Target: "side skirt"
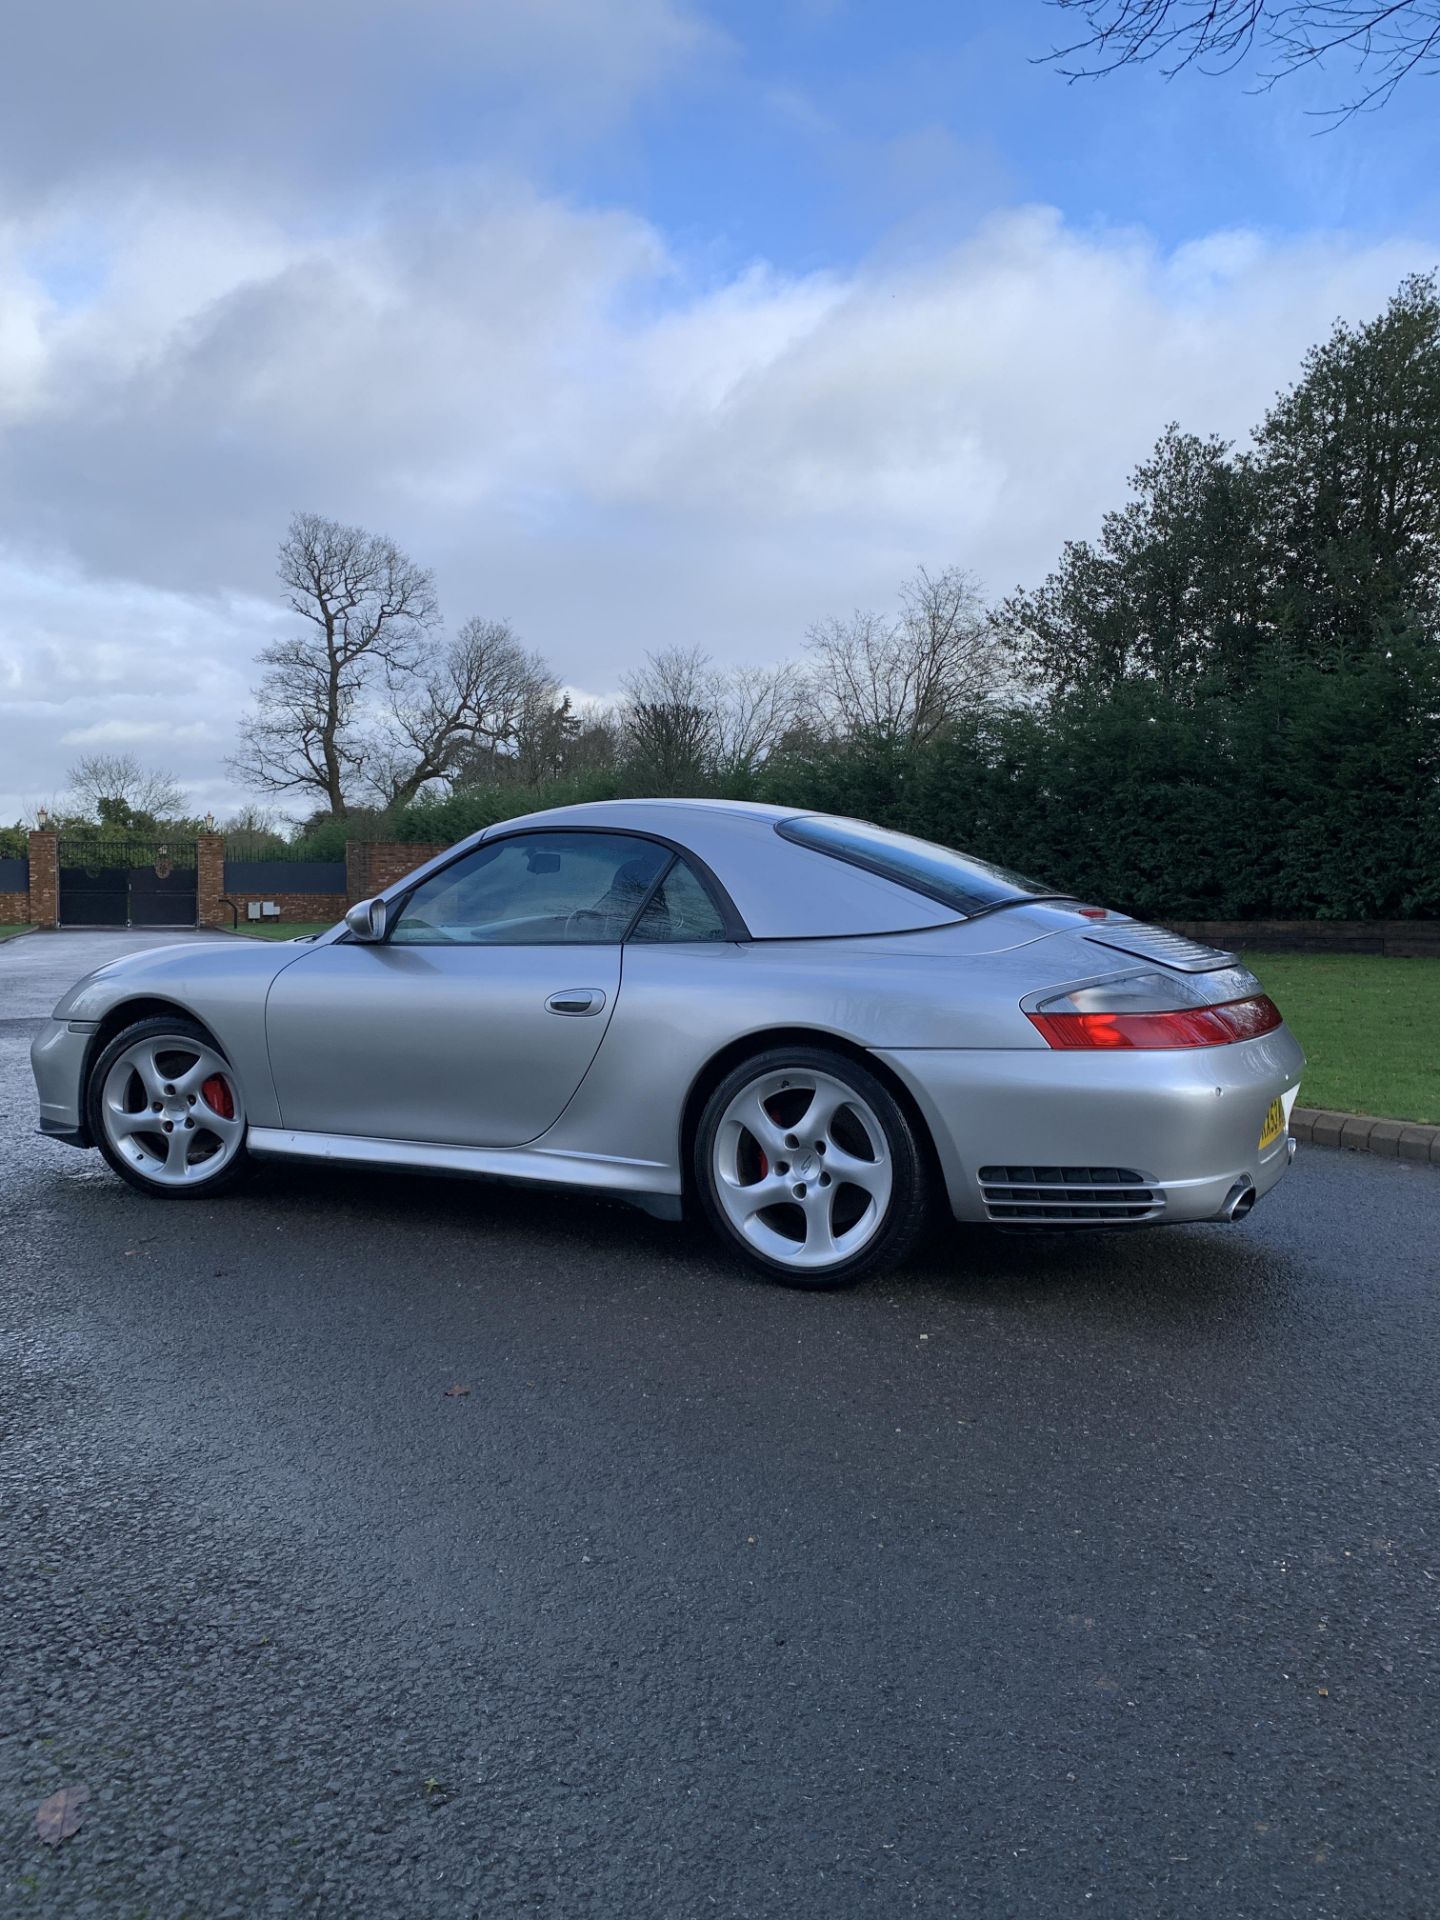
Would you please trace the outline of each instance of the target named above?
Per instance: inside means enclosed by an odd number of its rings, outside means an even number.
[[[678,1220],[681,1216],[681,1183],[678,1169],[658,1162],[534,1147],[486,1148],[251,1127],[247,1139],[249,1151],[258,1157],[300,1159],[342,1166],[388,1168],[496,1178],[516,1182],[582,1190],[627,1200],[659,1218]]]

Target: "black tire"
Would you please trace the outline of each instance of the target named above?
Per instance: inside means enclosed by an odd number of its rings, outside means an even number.
[[[845,1053],[818,1045],[769,1048],[742,1061],[722,1079],[707,1099],[695,1135],[692,1178],[706,1218],[719,1239],[748,1264],[781,1284],[809,1290],[838,1288],[898,1267],[913,1250],[928,1221],[932,1189],[926,1156],[911,1118],[879,1077]],[[819,1267],[800,1267],[771,1256],[736,1227],[717,1192],[717,1140],[731,1104],[755,1082],[792,1073],[802,1080],[806,1074],[822,1074],[850,1089],[879,1124],[889,1156],[891,1181],[888,1198],[863,1245],[849,1256]]]
[[[212,1171],[173,1185],[159,1183],[126,1158],[109,1137],[102,1108],[102,1095],[109,1074],[124,1054],[141,1041],[167,1039],[203,1047],[222,1062],[233,1083],[238,1084],[228,1060],[211,1035],[197,1023],[179,1014],[172,1017],[157,1016],[140,1020],[116,1034],[94,1060],[88,1074],[85,1097],[85,1113],[90,1134],[109,1166],[128,1184],[149,1197],[168,1200],[206,1199],[235,1186],[248,1175],[252,1165],[245,1136],[243,1101],[240,1108],[242,1135],[229,1160]]]

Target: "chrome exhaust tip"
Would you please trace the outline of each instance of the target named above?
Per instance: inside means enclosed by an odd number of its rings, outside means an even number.
[[[1224,1221],[1235,1223],[1243,1220],[1254,1207],[1257,1197],[1253,1184],[1248,1177],[1242,1177],[1233,1185],[1222,1206],[1219,1216]]]

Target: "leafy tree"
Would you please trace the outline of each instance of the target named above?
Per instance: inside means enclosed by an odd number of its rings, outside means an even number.
[[[1153,680],[1172,697],[1184,696],[1202,673],[1218,672],[1234,684],[1242,684],[1259,643],[1263,624],[1262,567],[1252,474],[1232,461],[1225,441],[1184,432],[1173,423],[1130,478],[1135,498],[1103,519],[1098,543],[1067,541],[1059,567],[1035,590],[1014,592],[996,609],[996,625],[1030,685],[1050,693],[1112,690],[1139,677]]]
[[[1357,327],[1338,322],[1327,340],[1307,353],[1299,382],[1273,405],[1257,433],[1253,464],[1269,568],[1273,623],[1290,647],[1332,666],[1419,622],[1434,631],[1440,610],[1440,298],[1434,274],[1409,276],[1378,318]]]

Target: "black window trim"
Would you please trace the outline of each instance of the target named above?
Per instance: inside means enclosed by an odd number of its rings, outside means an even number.
[[[557,822],[542,826],[517,826],[511,831],[492,834],[487,828],[478,841],[459,848],[442,866],[436,866],[388,902],[387,925],[383,943],[388,945],[413,894],[463,859],[487,847],[515,839],[558,834],[594,834],[642,841],[667,851],[671,857],[660,867],[619,939],[580,943],[625,946],[639,918],[679,858],[689,863],[719,915],[727,942],[746,942],[753,938],[728,892],[708,864],[691,849],[665,835],[631,827]],[[569,943],[543,943],[560,947]],[[542,943],[516,942],[517,946]]]
[[[1063,893],[1023,893],[983,904],[968,911],[960,908],[936,888],[917,880],[901,879],[880,860],[858,851],[815,846],[792,830],[809,820],[829,820],[836,816],[812,814],[798,814],[774,824],[778,836],[806,851],[850,865],[882,879],[899,888],[939,904],[956,917],[949,925],[971,920],[1011,907],[1029,904],[1074,900],[1080,896]],[[874,822],[862,821],[857,823],[886,832]]]

